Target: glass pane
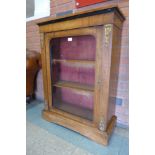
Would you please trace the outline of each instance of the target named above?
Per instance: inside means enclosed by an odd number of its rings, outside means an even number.
[[[95,38],[93,36],[89,35],[85,36],[76,36],[70,37],[56,38],[51,40],[51,44],[52,48],[53,59],[67,59],[76,60],[95,60],[95,53],[96,47]]]
[[[76,36],[57,38],[52,39],[50,47],[51,49],[51,67],[52,89],[52,99],[53,107],[66,112],[89,120],[93,120],[94,97],[95,70],[95,60],[96,42],[94,37],[90,35],[86,35],[84,36]]]
[[[54,107],[67,112],[71,113],[71,114],[79,116],[86,119],[91,120],[93,119],[93,104],[94,100],[93,93],[82,91],[81,92],[76,90],[76,89],[67,88],[63,88],[53,87],[53,105]]]
[[[95,74],[94,65],[89,65],[77,63],[76,64],[72,64],[68,62],[62,63],[64,62],[59,62],[61,63],[53,63],[52,68],[52,78],[54,83],[60,81],[60,80],[63,81],[78,82],[80,84],[94,85],[95,78]]]

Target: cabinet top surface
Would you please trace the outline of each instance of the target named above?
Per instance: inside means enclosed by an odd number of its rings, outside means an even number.
[[[48,17],[37,20],[36,23],[37,25],[41,26],[49,24],[61,22],[63,21],[75,19],[85,17],[97,15],[102,14],[111,13],[115,13],[119,14],[120,17],[123,21],[125,18],[122,13],[119,9],[117,5],[111,5],[107,7],[101,7],[96,9],[86,10],[88,11],[83,11],[76,13],[74,13],[72,14],[59,17],[51,18],[53,17]]]

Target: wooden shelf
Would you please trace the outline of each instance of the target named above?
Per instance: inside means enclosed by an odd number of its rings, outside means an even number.
[[[87,91],[93,92],[94,90],[94,86],[84,84],[80,84],[76,82],[71,82],[63,81],[59,81],[55,83],[54,82],[53,86],[60,87],[74,88],[75,89]]]
[[[93,110],[92,110],[85,108],[72,104],[62,101],[58,99],[54,99],[53,102],[53,107],[68,113],[75,115],[88,120],[92,121],[93,119]]]
[[[74,64],[78,63],[82,64],[95,65],[95,61],[91,60],[73,60],[59,59],[53,59],[53,63],[70,63]]]

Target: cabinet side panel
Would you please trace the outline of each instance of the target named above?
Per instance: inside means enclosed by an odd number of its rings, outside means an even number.
[[[111,56],[112,48],[112,43],[113,25],[111,24],[107,24],[103,26],[99,26],[97,30],[97,47],[96,66],[96,83],[95,81],[96,107],[97,112],[96,117],[96,121],[100,130],[103,131],[105,130],[107,126],[108,116],[108,112],[109,104],[108,106],[109,100],[109,93],[110,75]]]
[[[120,56],[120,52],[121,38],[121,29],[120,29],[115,26],[113,26],[113,32],[112,49],[111,64],[110,79],[110,83],[109,100],[108,116],[108,120],[109,122],[111,118],[114,114],[115,116],[115,101],[117,94],[118,77],[119,73]]]

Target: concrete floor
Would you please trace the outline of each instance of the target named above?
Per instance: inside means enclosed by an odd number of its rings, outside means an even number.
[[[128,133],[128,129],[124,129],[117,127],[115,128],[114,133],[111,138],[108,146],[106,147],[96,143],[96,142],[92,141],[81,135],[75,132],[53,123],[50,123],[46,121],[41,118],[41,111],[43,108],[43,103],[36,101],[35,101],[30,104],[27,104],[27,155],[128,155],[129,153]]]

